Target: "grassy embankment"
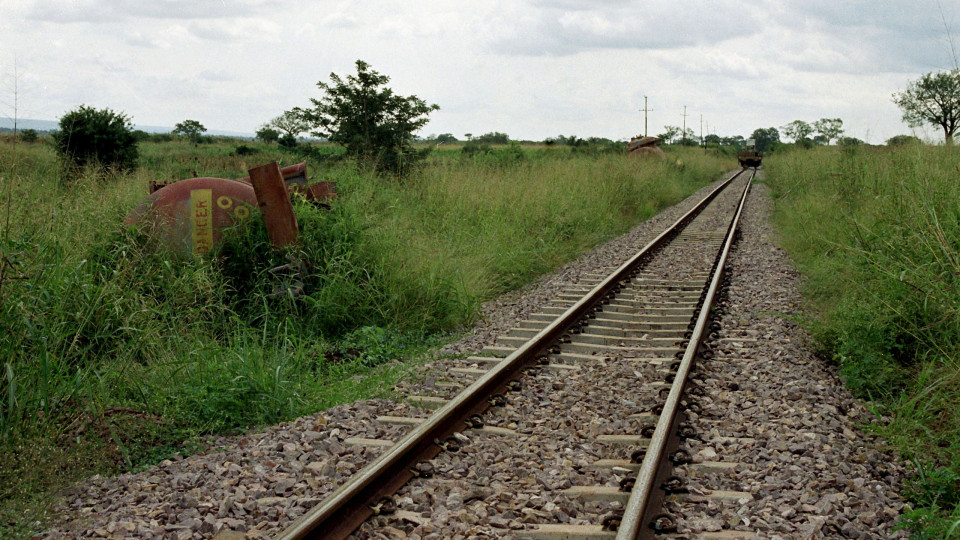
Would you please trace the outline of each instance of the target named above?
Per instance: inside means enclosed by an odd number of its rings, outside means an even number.
[[[214,257],[185,259],[165,252],[143,235],[122,229],[122,218],[146,196],[148,180],[174,180],[198,176],[241,177],[246,168],[279,159],[284,166],[301,160],[294,152],[252,144],[253,154],[235,155],[236,142],[196,146],[179,142],[141,145],[141,168],[132,173],[107,178],[89,173],[65,185],[49,145],[0,143],[0,239],[5,259],[0,302],[0,536],[28,535],[41,526],[53,494],[71,480],[96,472],[112,473],[146,466],[177,452],[188,453],[198,448],[198,435],[230,432],[289,419],[353,399],[385,394],[410,365],[392,359],[414,357],[477,318],[480,302],[530,281],[675,202],[733,166],[733,162],[686,151],[661,164],[559,149],[541,150],[493,149],[465,157],[458,151],[434,152],[422,170],[402,182],[371,176],[342,161],[325,160],[316,148],[308,165],[311,173],[338,182],[340,198],[328,212],[296,204],[302,237],[297,247],[281,253],[270,248],[260,221],[250,219]],[[291,277],[268,271],[292,260],[302,262],[304,295],[285,294]]]
[[[905,513],[904,522],[912,527],[916,538],[960,538],[960,304],[960,152],[955,148],[915,146],[894,149],[824,149],[778,153],[764,162],[776,202],[776,219],[785,246],[806,278],[805,292],[816,316],[808,322],[827,357],[837,362],[849,387],[861,397],[871,400],[885,419],[873,428],[889,440],[916,467],[917,475],[907,491],[913,508]]]

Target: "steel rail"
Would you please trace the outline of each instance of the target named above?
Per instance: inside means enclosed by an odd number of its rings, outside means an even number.
[[[298,540],[304,538],[340,540],[348,536],[375,512],[374,508],[383,498],[393,494],[415,475],[414,468],[418,462],[430,459],[442,450],[441,442],[454,433],[464,430],[466,418],[487,410],[489,396],[505,389],[524,367],[534,364],[537,357],[558,340],[567,329],[593,310],[618,283],[628,277],[644,260],[647,254],[668,242],[722,191],[742,174],[742,169],[715,188],[697,204],[557,318],[471,385],[434,413],[328,496],[325,500],[292,523],[274,538],[281,540]]]
[[[654,511],[649,508],[655,486],[660,475],[668,443],[673,434],[685,385],[710,319],[710,311],[721,282],[724,267],[736,233],[739,222],[751,185],[748,181],[741,196],[736,212],[728,227],[726,238],[723,248],[715,262],[713,275],[707,291],[688,344],[685,350],[666,401],[647,449],[617,531],[616,540],[635,540],[639,538],[652,537],[652,530],[642,526]]]

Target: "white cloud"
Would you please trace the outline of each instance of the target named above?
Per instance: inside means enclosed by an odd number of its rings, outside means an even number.
[[[363,59],[391,78],[391,88],[440,105],[424,133],[506,132],[515,137],[538,139],[559,134],[624,138],[642,131],[642,96],[650,97],[652,133],[682,122],[683,105],[688,105],[688,121],[699,126],[699,116],[722,134],[748,134],[757,127],[779,126],[796,119],[843,117],[849,134],[869,133],[875,142],[906,130],[888,96],[922,73],[952,66],[950,39],[960,32],[960,0],[851,0],[690,0],[681,4],[659,0],[495,0],[467,3],[457,0],[348,0],[322,3],[311,0],[26,0],[0,3],[0,50],[11,55],[0,59],[0,76],[7,77],[13,57],[34,83],[20,101],[39,118],[53,119],[81,103],[124,110],[139,124],[168,125],[193,117],[209,128],[251,132],[273,116],[320,95],[314,84],[331,73],[352,74],[354,60]]]
[[[743,9],[743,3],[730,0],[692,0],[680,6],[674,2],[656,0],[645,2],[590,2],[583,4],[534,2],[540,10],[523,10],[526,16],[515,17],[509,12],[501,18],[505,32],[491,43],[492,49],[503,54],[524,55],[566,55],[586,50],[609,49],[673,49],[710,43],[718,44],[735,36],[750,33],[759,22],[755,11]]]
[[[106,24],[143,18],[162,19],[185,19],[233,17],[255,15],[265,11],[266,3],[261,0],[159,0],[139,1],[117,0],[34,0],[28,15],[29,19],[47,22],[62,23],[85,23]]]

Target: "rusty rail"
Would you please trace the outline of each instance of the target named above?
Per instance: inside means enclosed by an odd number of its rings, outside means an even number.
[[[712,304],[720,285],[724,267],[730,251],[751,184],[747,182],[734,216],[728,228],[724,245],[714,264],[713,275],[705,296],[688,344],[676,373],[675,378],[651,439],[637,476],[616,535],[617,540],[634,540],[640,538],[653,538],[652,528],[642,526],[653,518],[659,505],[650,504],[655,498],[655,491],[664,474],[668,444],[675,435],[674,431],[686,382],[695,360],[709,321]]]
[[[635,275],[640,265],[652,251],[667,243],[723,190],[742,174],[742,170],[716,187],[696,205],[556,319],[470,386],[424,421],[335,491],[323,502],[291,524],[274,538],[281,540],[293,540],[305,538],[344,539],[374,513],[378,503],[395,492],[414,476],[413,470],[419,462],[430,459],[440,452],[446,439],[467,426],[466,421],[471,415],[480,414],[489,407],[488,396],[506,390],[508,384],[526,367],[535,364],[537,358],[554,345],[567,329],[589,314],[623,281]]]

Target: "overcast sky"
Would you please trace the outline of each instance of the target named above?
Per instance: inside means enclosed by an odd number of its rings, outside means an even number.
[[[125,112],[139,125],[170,126],[185,119],[196,119],[208,128],[250,133],[285,110],[321,95],[315,85],[333,72],[348,76],[359,58],[391,78],[390,87],[404,95],[414,94],[440,106],[420,135],[505,132],[515,139],[541,140],[557,134],[625,139],[643,132],[643,98],[648,95],[650,135],[662,132],[664,125],[682,125],[685,105],[687,126],[723,135],[748,135],[758,127],[779,127],[795,119],[843,118],[846,135],[877,143],[908,130],[890,96],[920,74],[955,67],[954,49],[960,50],[960,0],[673,0],[473,0],[353,0],[0,0],[0,115],[12,117],[15,82],[18,117],[54,120],[81,104]],[[942,138],[936,128],[917,135]]]

